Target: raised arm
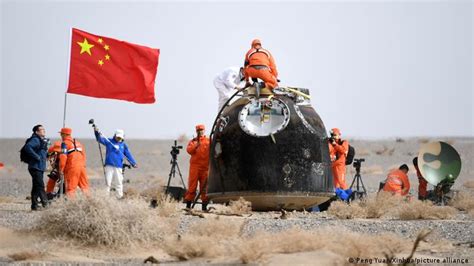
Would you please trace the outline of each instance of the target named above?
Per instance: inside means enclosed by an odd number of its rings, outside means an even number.
[[[197,141],[193,139],[193,140],[190,141],[187,146],[187,150],[188,154],[192,155],[195,154],[196,151],[199,146]]]
[[[347,141],[343,141],[343,143],[339,145],[339,144],[336,143],[334,146],[335,150],[339,153],[343,153],[343,154],[347,155],[349,146]]]
[[[97,131],[94,131],[96,139],[98,142],[106,146],[107,146],[106,143],[107,143],[105,137],[102,136],[99,131],[95,130]]]

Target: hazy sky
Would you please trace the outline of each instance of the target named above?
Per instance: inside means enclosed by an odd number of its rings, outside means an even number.
[[[239,2],[230,3],[204,2],[86,2],[3,1],[1,5],[1,42],[0,137],[26,137],[35,123],[45,124],[48,135],[56,137],[58,129],[62,126],[64,93],[66,89],[70,28],[75,27],[92,33],[161,49],[156,85],[156,103],[152,105],[140,105],[122,101],[91,98],[75,95],[68,95],[67,125],[72,127],[76,137],[92,137],[92,131],[87,121],[94,117],[99,127],[109,135],[116,128],[124,128],[128,138],[173,138],[184,133],[192,135],[195,123],[204,123],[210,128],[215,117],[218,101],[212,78],[227,66],[240,66],[252,39],[258,37],[273,54],[280,74],[281,84],[309,88],[312,95],[312,104],[323,120],[327,128],[340,127],[344,135],[356,137],[459,136],[474,136],[473,53],[473,5],[472,1],[418,2],[385,2],[381,1],[359,2],[263,2],[259,3]]]

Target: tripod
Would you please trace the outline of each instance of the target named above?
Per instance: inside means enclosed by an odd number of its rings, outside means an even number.
[[[169,177],[167,183],[165,194],[168,194],[170,186],[171,178],[176,176],[176,171],[177,170],[184,188],[185,191],[186,189],[186,187],[180,170],[177,159],[177,156],[179,152],[180,151],[174,148],[173,148],[171,152],[170,152],[172,156],[170,163],[172,165],[170,170]],[[176,141],[175,143],[175,148],[176,146]]]
[[[367,196],[367,192],[361,176],[360,174],[361,162],[366,161],[363,159],[354,159],[354,164],[352,165],[356,168],[356,173],[351,184],[350,188],[353,192],[352,200],[353,199],[361,199]],[[353,189],[354,185],[356,183],[355,190]]]

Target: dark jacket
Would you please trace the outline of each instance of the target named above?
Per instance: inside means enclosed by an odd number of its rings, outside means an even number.
[[[46,138],[41,139],[38,135],[34,134],[25,145],[25,149],[27,153],[31,159],[28,163],[28,169],[33,169],[41,171],[45,171],[46,167],[47,155],[47,148],[48,142]]]

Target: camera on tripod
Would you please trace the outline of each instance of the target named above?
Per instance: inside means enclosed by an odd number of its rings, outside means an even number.
[[[171,195],[171,197],[178,201],[182,199],[186,190],[186,187],[179,167],[178,162],[178,155],[183,146],[178,146],[177,144],[177,140],[175,140],[170,153],[172,157],[170,163],[172,165],[170,171],[169,176],[166,187],[165,188],[165,194]],[[182,184],[183,187],[170,186],[171,178],[175,177],[177,171],[178,175],[179,174]],[[153,202],[153,200],[151,204],[152,207],[156,207],[157,201]]]
[[[183,146],[179,145],[178,147],[177,143],[177,139],[176,141],[175,139],[174,144],[171,148],[172,148],[170,154],[174,157],[176,157],[179,153],[181,148],[182,150]]]
[[[362,161],[363,162],[365,162],[365,159],[363,158],[359,158],[361,159],[354,159],[353,166],[354,167],[357,169],[358,168],[360,169]]]
[[[350,188],[353,192],[351,196],[351,200],[358,199],[362,199],[366,197],[367,195],[367,191],[363,182],[360,169],[361,169],[361,163],[366,161],[365,160],[364,158],[355,159],[354,157],[353,164],[354,168],[355,166],[356,172],[354,178],[351,184]]]

